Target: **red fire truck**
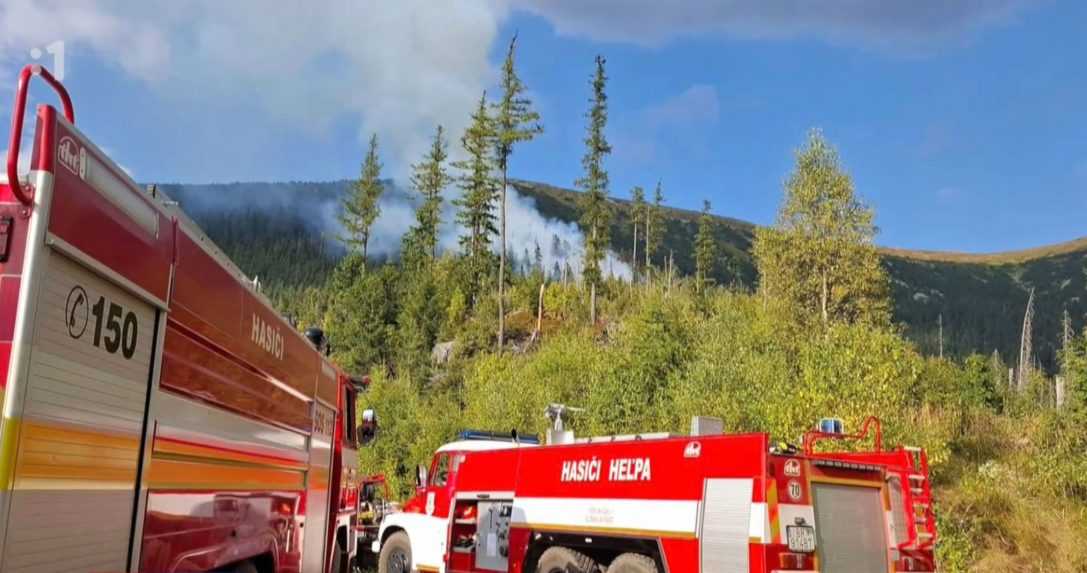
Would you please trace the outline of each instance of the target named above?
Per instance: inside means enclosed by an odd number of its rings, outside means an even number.
[[[16,94],[6,178],[0,186],[0,366],[3,409],[0,427],[0,572],[173,572],[177,571],[302,572],[347,571],[356,552],[354,517],[358,507],[355,396],[361,385],[335,368],[315,345],[279,316],[253,285],[169,199],[153,189],[144,190],[75,127],[72,103],[63,86],[38,65],[23,69]],[[63,103],[63,116],[53,106],[39,106],[28,178],[20,179],[17,169],[28,83],[36,75],[53,87]]]
[[[689,436],[653,434],[577,439],[558,425],[545,446],[526,440],[467,434],[438,450],[428,470],[420,466],[420,489],[401,512],[385,517],[373,550],[379,553],[379,573],[405,573],[409,571],[544,573],[735,573],[793,571],[832,573],[883,573],[899,571],[934,571],[935,520],[932,509],[926,456],[922,450],[905,448],[884,449],[878,420],[870,418],[861,432],[847,436],[840,431],[840,421],[805,435],[803,447],[772,446],[767,434],[726,435],[705,418],[697,419]],[[816,442],[832,438],[863,442],[871,437],[874,446],[867,451],[823,452]]]

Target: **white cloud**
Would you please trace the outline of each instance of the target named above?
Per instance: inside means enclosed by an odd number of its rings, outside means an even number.
[[[495,81],[494,65],[489,59],[501,27],[513,9],[527,10],[552,22],[559,33],[640,44],[660,44],[683,36],[710,34],[764,38],[813,37],[893,46],[918,44],[950,37],[1008,18],[1029,0],[993,0],[985,2],[838,0],[832,2],[733,0],[689,0],[682,2],[643,0],[461,0],[452,4],[423,0],[331,0],[320,4],[250,0],[176,0],[168,3],[139,0],[4,0],[0,5],[0,85],[11,85],[12,72],[29,60],[29,51],[62,40],[70,57],[88,54],[153,87],[174,108],[224,113],[246,105],[262,110],[266,124],[283,124],[318,137],[345,123],[357,131],[361,142],[373,131],[380,135],[390,176],[404,177],[408,165],[419,157],[435,124],[442,123],[456,142],[482,89]],[[710,86],[694,86],[656,114],[660,121],[697,121],[718,115],[717,93]]]
[[[1020,7],[1037,2],[1030,0],[995,0],[960,2],[941,0],[838,0],[824,1],[802,0],[686,0],[682,2],[663,2],[659,0],[513,0],[515,5],[549,19],[560,34],[587,37],[595,40],[628,42],[653,46],[681,37],[716,34],[745,38],[780,38],[813,37],[840,43],[845,42],[899,49],[915,49],[955,38],[987,25],[1007,21]]]
[[[170,59],[170,43],[162,28],[140,18],[140,11],[150,18],[152,11],[136,9],[144,3],[102,2],[86,0],[5,0],[0,12],[0,64],[27,63],[30,49],[43,47],[55,41],[84,45],[106,56],[131,73],[143,76],[155,76]]]
[[[673,126],[696,125],[716,122],[720,115],[720,103],[717,90],[714,86],[703,84],[696,84],[688,87],[685,91],[648,108],[645,112],[647,123],[653,126]]]
[[[718,123],[721,111],[720,98],[716,87],[706,84],[694,84],[679,93],[666,98],[635,113],[636,121],[617,122],[611,137],[614,144],[615,160],[624,164],[641,166],[662,160],[672,154],[687,154],[688,150],[679,148],[692,144],[701,145],[701,138],[695,135],[705,132],[703,128]],[[675,129],[686,135],[678,142],[662,141],[662,136],[675,134]]]
[[[57,40],[65,41],[69,54],[88,50],[134,77],[147,81],[166,98],[215,105],[254,105],[266,111],[270,120],[285,122],[309,132],[322,133],[344,120],[358,125],[360,139],[375,131],[384,142],[392,172],[401,175],[422,150],[435,125],[441,123],[458,138],[473,104],[495,75],[487,56],[508,11],[499,0],[465,0],[446,10],[429,0],[363,1],[336,0],[315,6],[307,2],[269,3],[259,0],[182,0],[166,3],[137,0],[5,0],[0,9],[0,68],[8,72],[27,61],[29,50]]]

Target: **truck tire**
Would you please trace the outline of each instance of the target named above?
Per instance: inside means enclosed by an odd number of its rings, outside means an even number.
[[[228,569],[222,570],[225,573],[259,573],[259,571],[255,564],[251,560],[247,560],[235,564]]]
[[[658,569],[654,560],[647,556],[635,553],[626,553],[618,556],[610,565],[607,570],[607,573],[658,573]]]
[[[255,564],[251,560],[246,560],[231,565],[224,568],[214,570],[210,573],[259,573],[259,571]]]
[[[403,531],[398,531],[387,538],[382,545],[378,561],[378,573],[411,573],[412,557],[410,542],[407,533]]]
[[[587,555],[565,547],[556,546],[546,549],[537,561],[536,573],[596,573],[599,569],[595,561]]]

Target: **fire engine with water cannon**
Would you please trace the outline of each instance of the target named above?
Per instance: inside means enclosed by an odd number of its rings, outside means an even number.
[[[210,570],[243,573],[348,572],[355,558],[359,496],[356,448],[375,430],[372,414],[356,428],[355,396],[366,384],[340,371],[328,360],[324,335],[315,330],[303,335],[275,312],[256,287],[169,198],[154,188],[143,189],[75,127],[74,108],[65,88],[40,66],[28,66],[18,79],[5,178],[0,181],[0,456],[0,572],[181,572]],[[50,105],[39,105],[27,178],[17,172],[28,84],[38,76],[55,89],[63,105],[63,115]]]
[[[828,419],[802,437],[802,446],[773,445],[768,434],[723,434],[720,420],[694,418],[690,435],[648,434],[579,438],[563,427],[563,415],[573,411],[557,404],[547,410],[554,424],[544,443],[518,436],[468,432],[437,450],[429,467],[419,466],[418,491],[399,512],[385,517],[372,549],[379,554],[379,573],[438,572],[581,573],[759,573],[793,571],[829,573],[881,573],[903,571],[934,571],[935,525],[926,454],[916,447],[884,448],[879,420],[868,417],[859,433],[845,434],[841,420]],[[819,442],[846,442],[853,447],[831,452]]]

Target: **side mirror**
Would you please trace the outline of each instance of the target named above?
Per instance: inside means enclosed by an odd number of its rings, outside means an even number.
[[[378,427],[376,412],[372,409],[367,409],[362,412],[361,423],[356,431],[357,442],[363,446],[367,445],[375,439]]]
[[[426,487],[427,483],[428,475],[428,471],[425,465],[421,464],[417,466],[417,472],[416,476],[417,484],[417,488],[421,489]]]
[[[368,483],[363,486],[362,499],[366,502],[371,503],[375,500],[376,496],[376,489],[373,483]]]

